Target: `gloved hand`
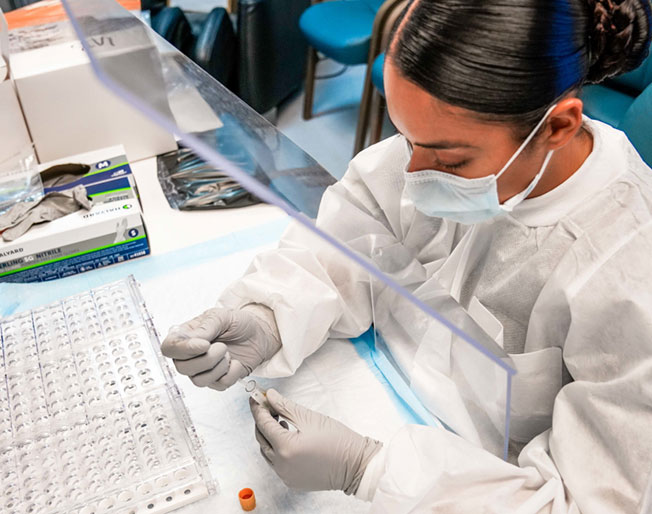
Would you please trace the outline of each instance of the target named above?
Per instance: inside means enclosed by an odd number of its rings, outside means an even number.
[[[275,390],[269,389],[267,393],[267,400],[275,412],[271,412],[250,399],[250,406],[256,425],[256,437],[263,456],[287,486],[305,490],[342,490],[347,494],[355,494],[368,464],[372,458],[382,448],[382,443],[356,433],[341,423],[331,418],[308,409],[282,396]],[[282,416],[296,427],[296,431],[289,430],[275,418],[275,414]]]
[[[212,308],[195,318],[171,330],[161,345],[161,352],[167,357],[174,359],[175,366],[179,373],[189,376],[195,385],[223,391],[248,374],[259,365],[273,356],[282,347],[272,310],[260,304],[250,304],[239,310]]]

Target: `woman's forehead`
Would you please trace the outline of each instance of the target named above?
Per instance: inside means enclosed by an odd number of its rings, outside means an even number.
[[[434,97],[424,90],[401,75],[389,58],[385,65],[385,89],[389,116],[398,130],[412,140],[419,142],[438,139],[462,141],[466,142],[475,140],[482,135],[486,135],[487,131],[499,128],[496,123],[491,123],[481,120],[473,113],[463,108],[446,103]]]

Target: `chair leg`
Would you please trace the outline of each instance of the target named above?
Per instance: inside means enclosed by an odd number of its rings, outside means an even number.
[[[370,104],[374,87],[371,81],[371,65],[368,65],[367,68],[360,106],[359,116],[356,131],[354,146],[354,156],[364,148],[369,124]]]
[[[385,107],[386,105],[385,100],[378,91],[374,91],[371,106],[371,112],[370,116],[371,120],[371,132],[369,144],[371,145],[377,143],[381,138],[384,119]]]
[[[303,119],[308,120],[312,118],[313,103],[314,97],[315,77],[317,61],[318,58],[316,50],[309,46],[308,51],[305,85],[305,91],[303,113]]]

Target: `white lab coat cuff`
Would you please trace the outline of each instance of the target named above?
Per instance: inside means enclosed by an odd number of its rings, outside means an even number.
[[[380,479],[384,473],[387,451],[386,444],[383,444],[382,448],[376,453],[367,466],[355,495],[356,498],[370,502],[372,501]]]

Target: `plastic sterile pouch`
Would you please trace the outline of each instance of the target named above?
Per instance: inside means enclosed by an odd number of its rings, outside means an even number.
[[[31,146],[24,148],[10,157],[0,162],[0,213],[4,212],[16,204],[25,201],[30,201],[35,200],[43,196],[43,185],[38,170],[36,157]]]

